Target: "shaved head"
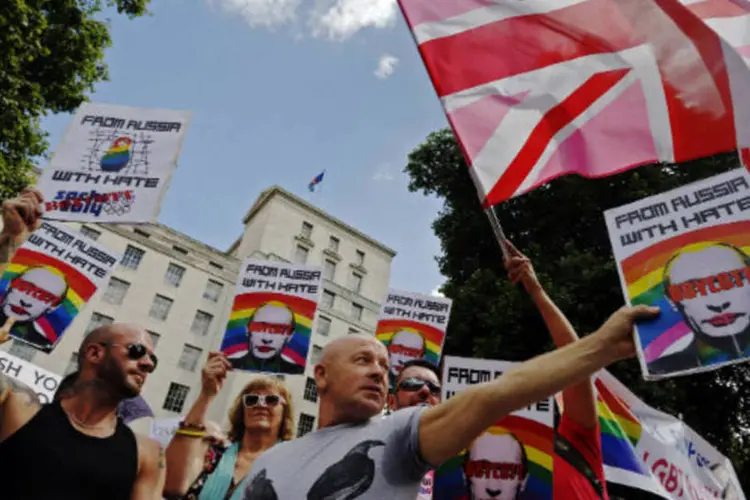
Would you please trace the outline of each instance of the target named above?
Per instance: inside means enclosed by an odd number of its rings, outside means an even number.
[[[84,339],[78,353],[78,360],[79,370],[84,364],[86,350],[92,345],[103,344],[133,342],[140,342],[144,343],[153,349],[150,337],[145,330],[135,325],[122,323],[114,323],[101,326],[91,331]]]
[[[361,333],[356,334],[350,334],[344,337],[340,337],[332,341],[325,346],[321,354],[320,364],[328,364],[342,356],[350,353],[363,345],[371,343],[378,346],[387,352],[386,347],[373,336]]]

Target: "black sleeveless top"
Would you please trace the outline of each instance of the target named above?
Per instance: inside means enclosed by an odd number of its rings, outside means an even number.
[[[2,485],[0,497],[4,500],[129,500],[138,469],[138,453],[136,436],[119,418],[114,434],[106,438],[98,438],[85,435],[73,427],[58,401],[44,406],[29,422],[0,444],[0,475]]]

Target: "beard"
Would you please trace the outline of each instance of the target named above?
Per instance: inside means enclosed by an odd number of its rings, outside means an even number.
[[[97,374],[101,382],[119,399],[127,399],[135,397],[140,394],[140,387],[128,380],[128,374],[111,356],[107,355],[106,359],[102,364]]]

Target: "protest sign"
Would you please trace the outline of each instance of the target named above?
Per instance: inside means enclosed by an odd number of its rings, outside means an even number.
[[[150,418],[154,417],[153,411],[145,400],[141,395],[140,395],[124,400],[118,405],[117,414],[126,425],[136,420],[143,418]]]
[[[646,491],[666,499],[705,500],[719,498],[738,500],[745,500],[737,476],[729,460],[679,419],[648,406],[608,372],[602,371],[595,381],[598,397],[598,412],[601,425],[602,451],[605,473],[610,494],[617,494],[624,498],[639,497],[633,490]]]
[[[159,109],[146,109],[95,103],[84,103],[79,107],[47,166],[42,173],[38,186],[46,201],[44,205],[45,217],[51,219],[85,222],[148,222],[156,220],[162,200],[167,188],[186,134],[191,117],[191,112]]]
[[[21,359],[6,352],[0,351],[0,374],[7,376],[27,386],[37,394],[41,403],[44,404],[51,402],[62,378],[61,377],[34,364]]]
[[[644,304],[660,307],[661,313],[658,319],[637,324],[638,355],[645,379],[654,379],[715,369],[728,364],[747,360],[750,350],[750,176],[745,169],[738,169],[606,211],[605,217],[624,294],[630,305]]]
[[[303,373],[309,349],[312,324],[321,292],[322,276],[320,268],[311,266],[289,264],[272,261],[247,260],[243,263],[238,279],[236,293],[228,324],[220,349],[226,354],[234,368],[251,371],[296,374]]]
[[[554,398],[548,398],[516,412],[500,420],[477,439],[463,454],[448,461],[435,472],[433,500],[452,500],[490,497],[505,500],[531,500],[552,499],[552,473],[554,441]],[[473,385],[493,380],[518,364],[511,362],[446,356],[444,360],[443,381],[443,401]],[[498,497],[488,492],[500,492]]]
[[[183,418],[181,417],[154,419],[151,423],[149,435],[150,438],[155,440],[160,443],[163,448],[166,448],[173,437]]]
[[[10,336],[28,343],[45,352],[50,352],[60,339],[66,329],[99,287],[103,286],[119,261],[119,256],[87,237],[67,227],[43,221],[40,228],[30,235],[27,241],[14,255],[0,278],[0,326],[12,321]]]
[[[390,383],[394,381],[406,362],[415,359],[425,359],[437,366],[440,360],[442,349],[449,320],[452,303],[451,299],[390,289],[383,303],[382,303],[376,328],[376,337],[388,348],[390,364]]]

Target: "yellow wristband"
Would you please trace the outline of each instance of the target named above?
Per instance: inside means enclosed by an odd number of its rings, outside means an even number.
[[[175,435],[184,435],[182,436],[201,438],[205,436],[206,432],[204,431],[191,430],[183,429],[180,429],[176,430]]]

